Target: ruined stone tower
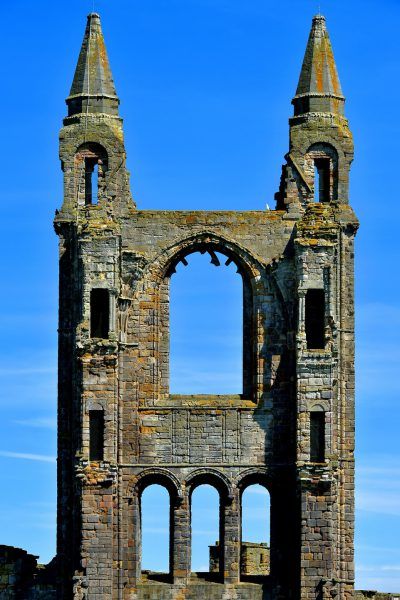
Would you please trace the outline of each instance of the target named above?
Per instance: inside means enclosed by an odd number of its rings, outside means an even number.
[[[60,567],[59,597],[90,600],[169,599],[312,600],[330,598],[353,600],[354,364],[353,242],[358,222],[348,202],[349,169],[353,158],[353,141],[344,112],[344,100],[323,16],[314,17],[290,121],[290,144],[274,211],[144,211],[137,209],[131,197],[119,105],[97,14],[90,14],[60,137],[60,154],[64,176],[64,201],[54,221],[60,244],[58,478],[58,563]],[[176,396],[169,393],[169,283],[177,264],[192,252],[221,253],[236,264],[243,280],[243,394],[236,396]],[[255,482],[268,488],[271,500],[270,569],[254,578],[241,574],[241,500],[244,489]],[[163,577],[146,576],[141,569],[141,494],[149,484],[162,484],[170,495],[170,571]],[[215,568],[206,580],[190,574],[190,508],[192,491],[203,482],[216,487],[220,498],[220,536]]]

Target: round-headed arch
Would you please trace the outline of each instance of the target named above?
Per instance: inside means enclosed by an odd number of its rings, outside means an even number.
[[[178,502],[182,500],[182,490],[180,482],[173,474],[166,469],[153,467],[146,469],[133,477],[129,483],[127,491],[127,496],[130,497],[136,496],[141,497],[145,489],[150,486],[156,484],[166,488],[169,493],[172,500]]]
[[[76,150],[75,155],[77,159],[96,159],[101,161],[106,164],[108,163],[108,152],[104,146],[97,142],[85,142],[78,146]]]
[[[243,493],[249,486],[254,485],[260,485],[266,489],[270,494],[272,485],[271,477],[267,469],[257,468],[252,468],[245,471],[238,476],[236,481],[236,485],[239,490],[241,496]]]
[[[263,267],[260,260],[238,244],[221,236],[208,232],[202,232],[186,238],[174,244],[164,251],[155,262],[155,268],[160,279],[171,276],[175,271],[177,264],[182,261],[185,265],[187,255],[199,252],[203,254],[208,253],[213,264],[219,266],[219,260],[216,254],[217,252],[227,257],[226,264],[234,263],[237,267],[239,273],[249,281],[261,274]]]
[[[227,502],[231,501],[233,497],[232,485],[228,477],[216,469],[200,468],[192,472],[186,479],[185,484],[190,497],[193,493],[195,489],[201,485],[209,485],[213,487],[218,491],[220,498]]]

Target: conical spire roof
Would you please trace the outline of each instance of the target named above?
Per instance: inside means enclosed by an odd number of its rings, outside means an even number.
[[[298,85],[295,98],[293,100],[296,115],[312,112],[322,112],[344,114],[344,98],[340,83],[329,35],[327,30],[325,17],[319,14],[313,18],[312,27],[309,37]]]
[[[90,13],[87,18],[87,24],[81,49],[71,89],[67,102],[69,109],[69,116],[79,113],[104,113],[114,115],[118,115],[119,100],[116,91],[110,67],[101,26],[100,17],[97,13]]]

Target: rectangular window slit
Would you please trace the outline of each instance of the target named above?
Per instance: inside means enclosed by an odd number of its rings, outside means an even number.
[[[320,158],[322,159],[315,159],[314,164],[314,202],[330,202],[330,159]]]
[[[323,289],[309,289],[306,294],[305,303],[305,328],[307,345],[307,349],[311,349],[316,350],[325,348],[325,293]]]
[[[109,315],[110,309],[109,290],[100,288],[98,289],[92,289],[90,299],[90,333],[92,338],[98,338],[107,339],[109,336]]]
[[[325,461],[325,411],[315,411],[310,413],[310,458],[311,462],[321,463]]]
[[[104,458],[104,412],[101,410],[89,410],[89,461],[102,461]]]
[[[85,205],[98,204],[98,194],[99,174],[99,170],[98,159],[89,158],[85,158]]]

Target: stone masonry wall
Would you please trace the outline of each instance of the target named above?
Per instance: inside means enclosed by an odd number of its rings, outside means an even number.
[[[268,544],[264,543],[260,543],[242,542],[241,547],[241,555],[240,559],[241,563],[240,568],[241,575],[245,577],[263,577],[269,574],[270,568],[270,550]],[[209,547],[209,565],[211,573],[219,573],[220,546],[218,540],[215,545]]]
[[[0,596],[1,600],[55,600],[56,596],[56,574],[54,562],[46,566],[37,564],[37,557],[34,556],[21,549],[8,546],[0,545]]]
[[[138,211],[130,193],[122,126],[98,15],[89,18],[60,140],[60,154],[64,175],[64,202],[54,221],[60,241],[58,516],[59,597],[77,600],[182,600],[195,598],[255,600],[319,600],[327,597],[354,600],[353,534],[354,530],[354,354],[353,239],[359,224],[348,202],[348,180],[354,149],[337,77],[313,83],[315,72],[336,70],[323,17],[314,18],[293,117],[290,121],[290,144],[274,211]],[[194,252],[208,253],[214,265],[218,252],[235,264],[243,280],[243,385],[236,395],[171,395],[169,387],[169,286],[177,265]],[[243,490],[255,482],[268,489],[270,496],[270,573],[246,582],[241,573],[241,507]],[[212,484],[220,497],[220,551],[217,571],[206,576],[191,572],[191,497],[197,485]],[[170,496],[170,564],[167,574],[142,572],[141,496],[147,485],[164,485]],[[307,295],[311,290],[323,299],[322,338],[317,349],[308,344]],[[92,304],[93,289],[109,298],[108,331],[99,339],[91,327],[97,307]],[[312,460],[311,414],[317,409],[323,417],[321,460]],[[102,415],[101,456],[90,455],[92,410]],[[318,162],[328,169],[323,198],[317,203],[315,168]],[[92,202],[88,171],[97,164],[100,175],[96,202]],[[304,89],[311,83],[328,90]],[[322,112],[306,112],[311,106]]]

